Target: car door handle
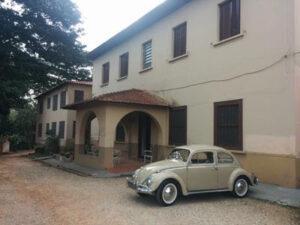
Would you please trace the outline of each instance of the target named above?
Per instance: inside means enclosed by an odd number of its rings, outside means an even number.
[[[213,168],[216,170],[218,170],[218,167],[216,166]]]

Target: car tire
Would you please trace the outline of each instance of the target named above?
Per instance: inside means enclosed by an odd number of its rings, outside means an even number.
[[[249,189],[249,184],[247,180],[243,177],[238,177],[240,178],[237,178],[234,184],[233,188],[233,192],[234,196],[238,197],[239,198],[243,198],[247,196]]]
[[[162,206],[166,206],[164,207],[170,206],[174,204],[178,198],[180,191],[177,184],[173,181],[164,181],[159,187],[156,193],[156,199],[158,203]]]

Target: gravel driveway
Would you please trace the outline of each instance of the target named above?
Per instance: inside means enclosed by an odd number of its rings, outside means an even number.
[[[255,224],[264,225],[300,225],[300,210],[288,208],[252,199],[233,199],[230,194],[218,194],[200,195],[181,199],[175,206],[161,209],[151,197],[143,198],[139,197],[125,186],[125,178],[99,179],[78,176],[31,161],[18,155],[0,157],[0,225],[12,225],[16,224],[29,225],[36,224],[40,225],[47,224],[55,225],[96,224],[114,225],[123,224],[133,225],[158,224],[162,225],[167,224],[177,225],[210,224],[251,225]]]

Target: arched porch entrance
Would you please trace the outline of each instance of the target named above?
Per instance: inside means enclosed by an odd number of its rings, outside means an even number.
[[[118,123],[115,129],[114,160],[114,165],[117,166],[121,164],[132,162],[134,161],[143,162],[145,154],[152,154],[154,161],[157,156],[158,147],[161,143],[161,128],[158,122],[154,117],[149,114],[145,112],[139,111],[134,111],[124,116]]]

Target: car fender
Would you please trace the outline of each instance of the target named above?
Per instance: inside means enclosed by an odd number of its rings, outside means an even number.
[[[183,195],[186,195],[187,193],[187,191],[185,183],[182,178],[175,173],[171,171],[166,170],[159,173],[153,175],[153,184],[151,185],[151,189],[155,191],[158,189],[162,182],[168,179],[172,179],[176,180],[179,184]]]
[[[251,183],[252,186],[253,184],[253,182],[251,178],[251,174],[245,170],[241,168],[237,168],[231,173],[228,183],[228,188],[231,192],[233,189],[234,183],[239,176],[246,176],[249,180]]]

